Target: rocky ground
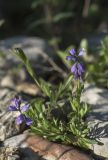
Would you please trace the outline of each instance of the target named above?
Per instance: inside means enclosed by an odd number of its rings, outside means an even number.
[[[29,134],[27,127],[25,125],[17,126],[15,123],[15,118],[17,113],[8,112],[6,107],[10,104],[10,99],[16,95],[20,94],[26,99],[36,96],[39,91],[38,87],[35,86],[32,81],[28,80],[27,77],[28,76],[24,68],[25,67],[19,67],[19,61],[17,61],[15,57],[8,52],[8,48],[9,49],[14,46],[23,48],[27,54],[32,63],[35,69],[35,64],[47,62],[47,57],[54,55],[52,50],[45,41],[37,38],[17,37],[14,39],[8,39],[0,43],[0,47],[2,51],[0,58],[0,160],[45,160],[43,159],[52,160],[58,160],[56,159],[65,160],[108,160],[108,90],[98,88],[93,85],[85,85],[85,90],[82,96],[82,101],[89,103],[92,107],[91,113],[89,114],[88,119],[91,123],[90,124],[93,128],[91,135],[98,138],[100,142],[100,145],[94,144],[91,149],[93,152],[86,153],[75,148],[59,145],[53,144],[45,140],[43,140],[39,137]],[[40,52],[48,56],[42,56],[41,59],[42,61],[39,60]],[[56,69],[60,72],[59,68],[54,68]],[[43,73],[38,73],[41,74]]]

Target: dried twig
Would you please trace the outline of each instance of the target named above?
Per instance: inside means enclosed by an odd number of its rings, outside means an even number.
[[[60,68],[49,56],[44,52],[42,50],[38,49],[39,53],[46,59],[53,68],[54,70],[60,73],[62,77],[66,77],[66,75],[67,75],[65,71]]]

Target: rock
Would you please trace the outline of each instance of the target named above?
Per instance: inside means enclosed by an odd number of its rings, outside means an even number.
[[[25,160],[46,160],[44,159],[40,156],[39,157],[38,153],[34,152],[32,149],[28,148],[21,148],[19,149],[20,159]]]
[[[99,46],[101,45],[101,41],[107,36],[108,36],[108,32],[98,32],[100,33],[96,33],[92,35],[88,38],[88,45],[91,50],[92,52],[93,50],[93,53],[98,51]]]
[[[8,62],[9,61],[5,58],[7,57],[0,57],[0,87],[7,87],[15,89],[16,84],[17,84],[23,81],[27,78],[27,75],[25,69],[22,67],[19,68],[18,65],[14,65],[14,63]]]
[[[4,53],[8,60],[19,61],[15,59],[17,58],[11,54],[9,54],[9,50],[13,48],[22,48],[29,59],[34,62],[34,61],[38,63],[42,63],[42,62],[46,61],[45,56],[45,54],[47,54],[52,57],[54,57],[53,51],[51,47],[49,47],[48,43],[44,40],[40,38],[36,37],[30,37],[22,36],[18,36],[16,37],[8,38],[4,40],[0,41],[0,50]]]
[[[19,157],[20,159],[19,155],[15,154],[15,148],[7,147],[0,147],[0,160],[20,160]]]
[[[92,119],[97,120],[99,120],[104,122],[105,120],[107,123],[108,119],[108,90],[106,89],[98,88],[93,85],[87,85],[86,87],[85,85],[85,90],[82,95],[82,99],[85,103],[86,102],[91,105],[91,107],[92,111],[90,116],[89,119],[94,120]]]
[[[0,51],[0,68],[4,67],[6,63],[5,58],[5,57],[1,55],[1,49]],[[4,53],[3,52],[3,54],[4,54]]]
[[[20,159],[27,160],[45,160],[42,158],[35,152],[29,147],[26,141],[26,139],[30,136],[32,136],[27,132],[25,132],[25,133],[17,135],[17,136],[12,137],[5,140],[3,144],[4,148],[13,148],[18,150],[18,154],[20,157]]]
[[[4,87],[9,87],[13,88],[14,87],[14,83],[11,76],[8,75],[4,77],[3,78],[0,83],[1,86]]]
[[[95,144],[92,146],[92,150],[93,150],[95,154],[108,158],[108,90],[106,89],[98,88],[93,85],[87,85],[86,87],[85,85],[85,90],[82,96],[82,100],[85,102],[86,102],[91,105],[91,111],[87,118],[89,122],[89,126],[92,127],[91,134],[90,136],[96,138],[100,142],[100,146],[99,144]]]
[[[4,141],[6,136],[6,128],[1,122],[0,127],[0,141]]]
[[[28,149],[32,149],[32,151],[33,151],[39,155],[43,158],[47,160],[58,160],[56,159],[63,160],[90,160],[90,156],[89,156],[83,152],[78,150],[79,149],[76,149],[72,147],[67,146],[54,143],[48,141],[44,139],[39,137],[40,136],[35,136],[28,133],[27,133],[20,135],[10,138],[6,140],[5,140],[4,144],[5,148],[6,146],[13,147],[18,147],[23,148],[24,151],[24,148]],[[28,154],[27,152],[26,154]]]
[[[0,128],[0,134],[1,132],[5,134],[4,135],[5,138],[11,137],[21,132],[22,128],[21,130],[21,126],[16,125],[15,120],[18,115],[18,113],[16,112],[9,112],[7,111],[2,117],[1,119],[0,117],[0,120],[1,124],[4,129],[4,131],[4,133],[2,128]],[[0,139],[1,141],[1,136]]]
[[[16,84],[16,89],[18,92],[22,92],[26,94],[28,94],[34,96],[39,93],[40,90],[39,89],[36,85],[37,84],[26,83],[28,82],[23,82],[21,83],[17,85]]]
[[[10,102],[10,101],[16,94],[16,92],[9,89],[4,88],[0,88],[0,127],[1,125],[0,130],[0,141],[4,140],[6,138],[10,137],[19,133],[23,130],[25,126],[21,125],[21,126],[16,125],[15,120],[17,116],[18,112],[9,112],[7,108],[9,106]]]
[[[67,146],[55,143],[50,142],[44,139],[37,136],[30,136],[32,137],[28,137],[28,139],[26,141],[29,147],[33,149],[34,151],[39,153],[39,155],[40,155],[44,158],[48,160],[58,160],[56,159],[65,160],[90,160],[90,157],[86,154],[72,147]]]
[[[26,74],[23,68],[15,70],[15,69],[14,65],[12,69],[11,68],[6,72],[8,73],[4,73],[3,77],[1,74],[0,78],[1,76],[0,86],[3,87],[8,87],[16,90],[16,85],[17,85],[21,83],[25,80],[26,80]]]
[[[5,140],[3,145],[5,149],[6,148],[12,148],[17,149],[18,153],[16,154],[21,158],[19,159],[28,160],[45,160],[42,158],[35,152],[30,148],[29,148],[27,143],[26,140],[28,136],[30,136],[28,132],[21,134],[17,136],[15,136]]]
[[[13,91],[9,89],[5,88],[0,88],[0,118],[3,117],[4,114],[7,113],[7,106],[9,105],[10,101],[16,94],[16,93],[13,89]],[[1,122],[1,121],[0,120],[0,122]]]
[[[16,84],[18,84],[23,81],[31,81],[31,80],[28,75],[27,71],[22,63],[19,59],[20,58],[16,57],[12,52],[11,54],[11,49],[17,47],[17,48],[19,47],[23,49],[27,57],[28,57],[33,68],[36,72],[36,74],[45,78],[45,77],[49,76],[49,72],[50,74],[53,70],[54,68],[54,71],[57,71],[63,74],[63,71],[56,65],[55,64],[53,60],[55,55],[53,50],[48,44],[46,41],[40,38],[36,37],[17,36],[17,37],[8,38],[4,40],[0,41],[0,53],[2,53],[2,55],[0,58],[0,81],[2,85],[2,86],[6,86],[14,88]],[[13,85],[14,82],[14,87]]]
[[[28,133],[22,133],[24,134],[20,134],[16,136],[14,136],[5,140],[4,143],[5,148],[6,147],[10,147],[17,148],[19,147],[23,148],[28,147],[27,143],[25,142],[28,136]]]

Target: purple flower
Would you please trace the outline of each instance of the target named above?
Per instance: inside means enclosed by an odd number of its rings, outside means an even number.
[[[68,56],[66,56],[66,60],[69,60],[78,61],[80,56],[81,56],[85,53],[85,49],[83,47],[78,54],[76,53],[75,49],[72,49],[69,51],[70,55]]]
[[[85,71],[84,68],[83,64],[79,63],[77,65],[78,70],[78,74],[81,76],[84,72]]]
[[[29,108],[29,104],[26,104],[22,105],[23,99],[22,101],[21,97],[16,97],[11,100],[11,104],[8,108],[9,111],[19,111],[24,112],[28,110]]]
[[[24,112],[28,110],[30,106],[29,104],[26,104],[21,107],[20,108],[21,111]]]
[[[86,49],[82,48],[79,53],[78,56],[83,56],[81,55],[85,54],[85,50]]]
[[[76,57],[74,56],[66,56],[66,60],[70,61],[71,60],[76,61]]]
[[[30,118],[26,117],[25,118],[26,125],[28,125],[28,126],[32,124],[32,120]]]
[[[85,49],[83,47],[78,54],[76,53],[75,49],[73,49],[69,51],[70,53],[70,55],[66,57],[66,60],[70,61],[69,60],[75,61],[74,62],[74,63],[71,68],[71,72],[73,73],[74,77],[76,80],[79,79],[82,81],[82,77],[84,73],[85,69],[84,71],[84,66],[83,65],[80,61],[80,56],[81,56],[85,53]]]
[[[23,104],[22,106],[23,100],[20,98],[22,97],[15,97],[15,98],[11,100],[11,104],[8,108],[9,111],[19,111],[20,113],[20,114],[16,119],[16,123],[19,124],[20,124],[24,121],[27,125],[31,125],[32,124],[32,120],[24,115],[23,112],[27,111],[29,109],[30,105],[28,104]]]
[[[75,55],[76,52],[75,49],[72,49],[69,51],[71,55]]]
[[[23,122],[27,123],[26,124],[27,126],[28,124],[28,126],[32,124],[32,120],[24,115],[25,114],[20,114],[16,119],[16,124],[18,124],[18,125],[22,123]]]
[[[17,111],[17,110],[16,106],[14,106],[10,105],[8,108],[9,111]]]
[[[71,69],[71,72],[74,74],[76,74],[77,70],[77,66],[75,62],[75,65],[74,63]]]
[[[84,68],[82,64],[78,63],[77,63],[73,64],[73,65],[71,69],[72,74],[73,73],[75,79],[77,80],[78,79],[82,80],[82,76],[84,72]]]
[[[11,104],[8,108],[9,111],[18,111],[20,108],[21,102],[21,100],[22,102],[21,97],[16,97],[11,100]]]
[[[20,124],[25,120],[25,116],[22,114],[20,114],[16,119],[16,124],[20,125],[18,124]]]

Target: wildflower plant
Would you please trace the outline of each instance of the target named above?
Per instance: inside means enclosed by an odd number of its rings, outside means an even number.
[[[28,126],[32,124],[32,120],[26,116],[24,115],[26,114],[22,114],[25,112],[29,109],[30,105],[28,104],[24,104],[22,105],[23,102],[22,101],[21,97],[16,97],[12,99],[11,102],[10,106],[8,108],[9,111],[18,111],[19,113],[19,115],[16,119],[16,123],[19,124],[21,124],[23,121],[27,124],[25,125],[29,125]]]
[[[73,66],[72,64],[71,72],[73,73],[74,77],[76,80],[79,79],[82,81],[82,76],[85,71],[84,68],[83,64],[81,63],[79,57],[83,55],[85,51],[84,49],[85,48],[81,49],[79,53],[77,54],[75,50],[75,49],[70,50],[70,56],[68,56],[67,55],[66,60],[70,61],[69,60],[75,61],[74,62]]]
[[[40,78],[37,77],[32,68],[27,58],[24,53],[21,49],[15,49],[12,51],[16,54],[15,55],[19,57],[25,65],[27,69],[27,70],[35,82],[37,86],[41,89],[42,93],[42,95],[44,96],[33,99],[29,102],[29,106],[28,103],[20,108],[21,100],[17,99],[14,99],[15,105],[11,106],[9,106],[9,110],[16,111],[17,109],[20,113],[20,118],[16,121],[20,124],[24,120],[27,125],[28,123],[27,118],[29,118],[30,130],[36,134],[41,136],[51,141],[72,145],[83,147],[85,148],[94,142],[89,138],[90,127],[89,129],[88,124],[86,121],[86,117],[88,112],[89,112],[89,108],[88,105],[80,100],[82,91],[83,91],[84,87],[83,81],[84,69],[82,62],[80,62],[80,56],[82,56],[85,51],[84,49],[80,50],[80,51],[77,55],[74,49],[70,51],[70,55],[66,57],[67,60],[71,60],[75,62],[74,63],[71,69],[71,72],[67,78],[56,87]],[[73,89],[74,87],[72,81],[76,81],[77,85],[76,84],[76,89],[73,93]],[[21,118],[22,114],[24,118]],[[23,113],[21,112],[24,111]]]

